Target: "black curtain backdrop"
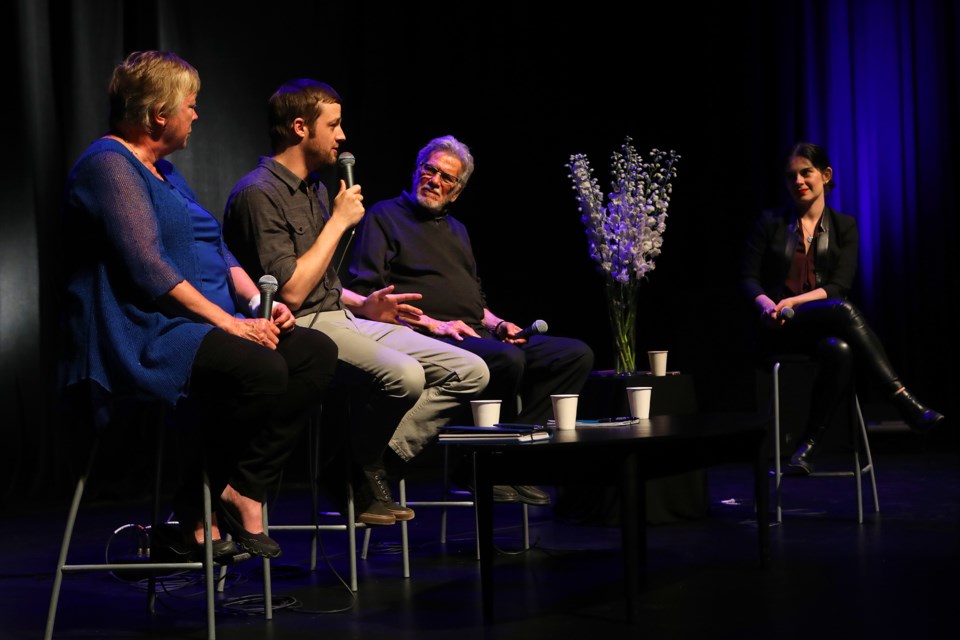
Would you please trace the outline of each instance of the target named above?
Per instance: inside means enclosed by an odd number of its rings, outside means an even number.
[[[598,369],[614,366],[600,275],[591,261],[566,165],[571,153],[586,153],[606,191],[611,154],[629,134],[638,150],[674,149],[681,154],[662,255],[641,294],[639,349],[670,349],[670,368],[694,374],[702,410],[750,409],[754,402],[754,371],[746,356],[746,310],[738,295],[736,266],[743,235],[758,209],[783,201],[782,154],[799,138],[822,143],[831,155],[838,185],[830,204],[859,218],[862,254],[855,296],[882,337],[898,371],[920,398],[956,416],[957,262],[947,258],[957,239],[957,167],[960,66],[957,31],[960,10],[951,0],[878,0],[627,3],[593,2],[568,12],[556,5],[522,2],[424,4],[400,2],[375,8],[359,3],[274,2],[254,5],[213,1],[17,0],[3,31],[10,86],[4,108],[7,140],[0,205],[0,350],[4,445],[0,450],[0,504],[62,497],[80,464],[68,425],[55,407],[58,241],[58,204],[67,171],[85,147],[106,130],[106,84],[113,67],[131,50],[157,48],[175,51],[197,67],[202,77],[199,116],[189,148],[170,156],[208,209],[219,217],[231,186],[267,152],[265,99],[284,80],[305,75],[331,83],[344,97],[345,148],[357,156],[356,174],[369,204],[408,188],[416,152],[431,137],[452,133],[472,147],[478,167],[456,210],[471,231],[490,305],[497,313],[522,325],[542,317],[554,333],[580,337],[595,347]]]

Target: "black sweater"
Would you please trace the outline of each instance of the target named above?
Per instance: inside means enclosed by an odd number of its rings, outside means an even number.
[[[486,303],[468,233],[463,224],[448,214],[438,215],[419,206],[407,192],[395,198],[378,202],[368,209],[357,229],[356,241],[347,278],[349,289],[365,295],[391,284],[395,285],[395,293],[422,293],[423,299],[412,303],[429,316],[440,321],[461,320],[480,332]]]

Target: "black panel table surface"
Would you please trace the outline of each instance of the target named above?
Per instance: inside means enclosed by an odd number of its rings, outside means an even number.
[[[600,370],[591,373],[580,392],[578,416],[586,419],[607,416],[624,416],[630,413],[626,389],[630,387],[652,387],[650,416],[698,413],[694,376],[675,371],[663,376],[655,376],[647,372],[624,374]],[[655,525],[704,519],[709,516],[709,503],[706,471],[701,468],[670,476],[660,477],[647,483],[644,496],[647,502],[646,521],[648,525]],[[617,526],[619,515],[619,497],[617,487],[600,487],[582,484],[575,486],[562,484],[559,488],[556,512],[563,517],[581,522]],[[598,491],[603,497],[597,500]]]
[[[760,561],[765,564],[769,546],[768,477],[767,462],[763,447],[770,420],[769,416],[752,413],[716,413],[658,416],[628,426],[590,426],[567,430],[554,430],[552,439],[533,443],[509,444],[456,443],[446,445],[464,447],[474,456],[476,478],[481,581],[485,621],[492,622],[494,601],[493,560],[494,556],[492,488],[494,484],[550,484],[583,482],[619,485],[622,497],[620,525],[623,550],[627,620],[634,621],[637,617],[641,578],[646,559],[646,534],[644,484],[646,480],[716,465],[735,463],[752,463]]]
[[[610,415],[626,415],[629,411],[626,388],[633,386],[647,386],[652,387],[650,414],[654,416],[671,414],[696,413],[698,409],[694,379],[692,375],[669,371],[667,376],[655,376],[647,372],[639,372],[629,375],[600,370],[592,372],[581,389],[577,415],[587,418]]]

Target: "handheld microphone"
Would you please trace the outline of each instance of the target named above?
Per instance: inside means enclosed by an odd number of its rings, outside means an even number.
[[[351,188],[355,183],[353,168],[356,162],[355,156],[349,152],[339,153],[338,162],[341,177],[344,181],[347,189]]]
[[[272,311],[274,295],[278,289],[278,281],[273,275],[263,275],[258,282],[259,289],[261,293],[261,300],[260,305],[261,317],[268,320],[272,318]]]
[[[538,335],[545,334],[549,328],[545,321],[538,319],[528,327],[522,330],[511,339],[524,339],[534,335]]]
[[[354,171],[354,166],[356,162],[355,156],[349,152],[344,152],[339,154],[338,163],[340,171],[340,175],[344,182],[347,189],[351,188],[355,184]],[[356,232],[356,225],[350,231],[350,232],[335,270],[339,274],[343,261],[348,252],[347,250]]]
[[[783,320],[784,322],[788,322],[794,318],[795,314],[795,310],[791,307],[785,307],[779,311],[779,318]]]

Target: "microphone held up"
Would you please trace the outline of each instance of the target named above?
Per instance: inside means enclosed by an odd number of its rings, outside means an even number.
[[[262,318],[268,320],[272,318],[272,311],[274,296],[278,289],[278,281],[274,276],[267,274],[259,278],[258,285],[261,294],[260,305],[260,314]]]
[[[545,334],[549,328],[545,321],[538,319],[529,326],[511,338],[514,339],[525,339],[531,336]]]
[[[350,189],[355,183],[354,170],[354,166],[356,162],[355,156],[349,152],[341,152],[338,157],[338,164],[341,178],[344,182],[347,189]],[[348,252],[347,250],[356,232],[356,225],[351,230],[346,242],[343,246],[342,252],[339,259],[335,271],[339,274],[342,263]]]
[[[339,154],[338,161],[341,179],[345,182],[346,188],[350,188],[355,184],[354,171],[354,166],[356,162],[355,156],[349,152],[344,152]]]

